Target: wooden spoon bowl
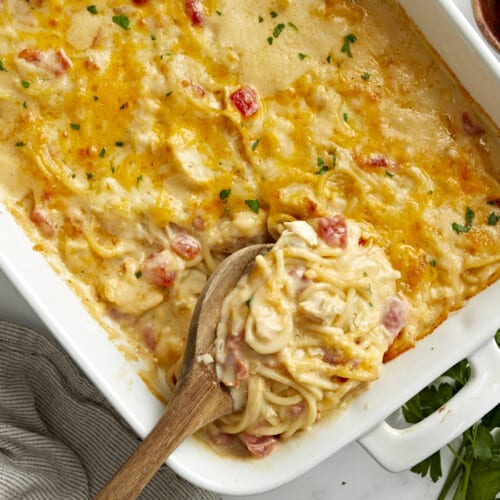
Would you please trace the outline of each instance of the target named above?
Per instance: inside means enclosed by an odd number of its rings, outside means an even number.
[[[477,25],[487,40],[496,50],[500,52],[500,0],[472,0],[472,8]]]
[[[188,334],[180,376],[173,393],[163,415],[147,437],[95,498],[99,500],[122,500],[135,499],[167,458],[184,439],[212,421],[231,412],[233,408],[233,402],[229,393],[217,379],[214,362],[206,362],[206,354],[214,356],[216,333],[216,328],[219,321],[222,303],[230,291],[235,287],[241,276],[248,272],[253,265],[256,256],[268,253],[272,244],[258,244],[241,249],[225,259],[212,275],[201,293],[194,310]]]

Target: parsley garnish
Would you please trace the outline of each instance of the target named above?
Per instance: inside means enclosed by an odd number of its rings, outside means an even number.
[[[26,89],[30,87],[30,82],[26,81],[21,81],[21,85],[25,88],[26,88]]]
[[[165,94],[166,97],[170,97],[173,93],[173,91],[170,91]]]
[[[249,299],[245,301],[245,304],[248,305],[246,306],[250,308],[251,306],[251,302],[252,304],[253,297],[250,297]]]
[[[116,141],[115,144],[118,147],[123,147],[124,143],[121,141]]]
[[[105,158],[104,157],[106,153],[106,149],[107,148],[103,147],[100,152],[99,155],[101,158]]]
[[[261,23],[265,20],[264,19],[263,17],[259,15],[258,20],[259,23]]]
[[[307,56],[306,54],[302,53],[298,53],[298,56],[300,60],[304,60]]]
[[[469,232],[472,226],[472,222],[475,215],[473,211],[470,207],[466,207],[465,218],[465,220],[466,224],[464,225],[454,222],[452,224],[452,228],[457,234],[461,233],[465,233]]]
[[[129,30],[130,28],[130,21],[128,17],[122,14],[116,16],[112,16],[112,21],[119,26],[125,30]]]
[[[86,175],[87,179],[89,180],[93,178],[94,176],[94,174],[90,172],[87,172]]]
[[[273,39],[272,37],[268,37],[267,40],[268,44],[271,45],[273,44]]]
[[[272,11],[271,10],[270,15],[272,18],[276,18],[278,15],[278,13],[274,11]]]
[[[331,64],[331,54],[328,54],[326,58],[327,63],[330,64]]]
[[[219,16],[223,15],[222,14],[222,12],[218,10],[215,10],[216,14]]]
[[[138,271],[135,273],[135,277],[138,279],[140,279],[142,276],[142,271]]]
[[[436,267],[437,262],[435,258],[432,258],[429,262],[432,267]]]
[[[324,165],[324,161],[321,157],[317,157],[317,166],[320,167]]]
[[[75,123],[71,123],[70,125],[71,129],[75,130],[76,131],[80,130],[80,124]]]
[[[277,24],[273,30],[273,36],[274,38],[278,38],[283,30],[286,28],[285,24],[281,23]]]
[[[314,173],[317,175],[322,175],[326,173],[329,169],[327,165],[323,165]]]
[[[245,200],[246,205],[255,213],[258,214],[260,209],[260,205],[258,200],[254,199],[249,199],[251,200]]]
[[[342,116],[345,123],[346,122],[347,124],[348,120],[348,115],[345,111]]]
[[[333,169],[335,169],[337,160],[337,149],[336,147],[333,151],[332,156],[333,165]]]
[[[94,15],[98,14],[98,11],[96,6],[94,5],[89,5],[91,6],[87,6],[87,11]]]
[[[394,174],[391,172],[386,170],[386,176],[390,177],[394,177]]]
[[[156,36],[152,34],[151,33],[150,37],[152,41],[156,41]]]
[[[23,147],[27,144],[25,142],[21,141],[17,142],[15,144],[16,147]]]
[[[94,101],[98,101],[99,99],[99,97],[94,95],[93,97]]]
[[[255,140],[251,143],[250,148],[252,151],[256,151],[255,150],[259,144],[260,140],[258,139]]]
[[[357,37],[354,34],[350,33],[344,37],[344,43],[341,49],[341,52],[345,53],[348,57],[352,58],[351,48],[351,44],[355,43],[357,41]]]
[[[447,499],[452,487],[456,492],[450,497],[457,499],[479,500],[494,499],[500,490],[500,444],[495,436],[500,426],[500,405],[498,405],[464,433],[458,449],[448,446],[455,458],[451,465],[438,497],[439,500]],[[441,407],[466,384],[470,377],[470,366],[467,360],[463,360],[451,368],[432,384],[419,393],[406,404],[402,409],[404,417],[408,422],[415,423],[421,420]],[[442,475],[440,451],[434,454],[413,467],[412,471],[423,476],[429,475],[432,481],[436,482]],[[500,348],[500,329],[495,334],[495,339]]]
[[[500,220],[500,216],[492,212],[493,213],[490,213],[487,219],[487,224],[491,226],[495,226],[498,222]]]
[[[27,109],[28,105],[27,107],[27,101],[24,101],[23,104],[23,108]]]
[[[139,175],[136,180],[136,186],[138,187],[140,183],[143,179],[143,176],[141,175]]]
[[[292,22],[289,22],[287,23],[289,27],[290,27],[294,30],[298,32],[299,31],[297,26]]]
[[[369,74],[371,73],[365,72],[361,75],[362,80],[368,81],[371,75]]]
[[[0,71],[7,71],[3,64],[3,63],[0,59]]]
[[[228,200],[231,193],[231,189],[224,189],[220,191],[219,196],[220,200],[224,203],[226,203]]]

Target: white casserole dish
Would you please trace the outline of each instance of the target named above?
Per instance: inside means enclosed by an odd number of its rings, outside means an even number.
[[[351,441],[358,439],[384,465],[392,470],[405,469],[434,451],[460,433],[500,401],[500,353],[491,339],[500,324],[500,281],[474,298],[463,310],[455,314],[414,349],[386,365],[381,378],[336,419],[326,419],[308,433],[281,446],[275,454],[263,460],[238,460],[228,457],[219,457],[195,439],[188,440],[171,456],[168,463],[178,474],[201,487],[227,494],[252,494],[269,490],[297,477]],[[54,272],[42,255],[32,251],[32,244],[7,211],[0,203],[0,266],[31,304],[60,342],[137,433],[142,437],[152,428],[164,407],[153,397],[130,363],[126,361],[68,287]],[[500,86],[500,65],[454,4],[449,0],[401,1],[403,6],[474,98],[482,105],[496,123],[500,125],[500,108],[497,97]],[[473,367],[472,381],[445,408],[417,426],[404,430],[393,429],[381,422],[420,389],[457,361],[468,355]]]

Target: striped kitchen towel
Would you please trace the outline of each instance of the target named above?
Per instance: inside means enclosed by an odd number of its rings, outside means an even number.
[[[61,349],[42,335],[23,327],[0,321],[0,499],[45,500],[86,500],[94,496],[132,452],[140,442],[133,432],[117,415],[99,392]],[[205,500],[219,498],[213,494],[196,488],[178,477],[167,466],[163,466],[141,495],[140,499]]]

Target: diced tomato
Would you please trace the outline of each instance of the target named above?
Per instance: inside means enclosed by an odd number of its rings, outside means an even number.
[[[248,118],[252,116],[257,113],[259,109],[259,105],[257,97],[255,90],[250,87],[241,87],[230,95],[230,98],[236,108],[244,118]]]
[[[260,458],[267,456],[273,452],[277,446],[278,442],[276,437],[272,436],[258,436],[244,432],[243,432],[238,435],[247,448],[253,455]]]
[[[147,281],[153,284],[155,284],[161,287],[169,287],[173,285],[176,276],[176,272],[168,268],[169,262],[161,252],[157,254],[153,254],[146,259],[142,271],[142,277]]]
[[[201,0],[185,0],[185,11],[187,15],[190,19],[193,26],[198,26],[202,24],[203,20],[203,6]]]
[[[171,242],[171,246],[172,250],[180,256],[188,260],[191,260],[198,256],[201,250],[201,246],[197,239],[192,236],[186,234],[182,234],[174,237]]]
[[[466,134],[470,136],[478,136],[484,134],[485,130],[481,127],[475,123],[473,121],[470,116],[467,112],[462,112],[462,123],[463,129]]]
[[[336,216],[323,217],[319,219],[317,232],[320,238],[329,246],[344,249],[347,245],[347,227],[345,219],[342,215],[334,215]]]
[[[408,320],[408,307],[406,302],[401,297],[396,296],[391,298],[384,312],[382,322],[384,326],[389,332],[393,339],[397,336],[406,324]]]
[[[38,227],[43,236],[50,238],[55,235],[55,230],[53,225],[48,216],[44,211],[37,209],[33,209],[29,215],[30,220]]]
[[[40,50],[35,48],[24,48],[18,55],[18,57],[30,63],[37,63],[41,62],[42,58],[42,54]]]

